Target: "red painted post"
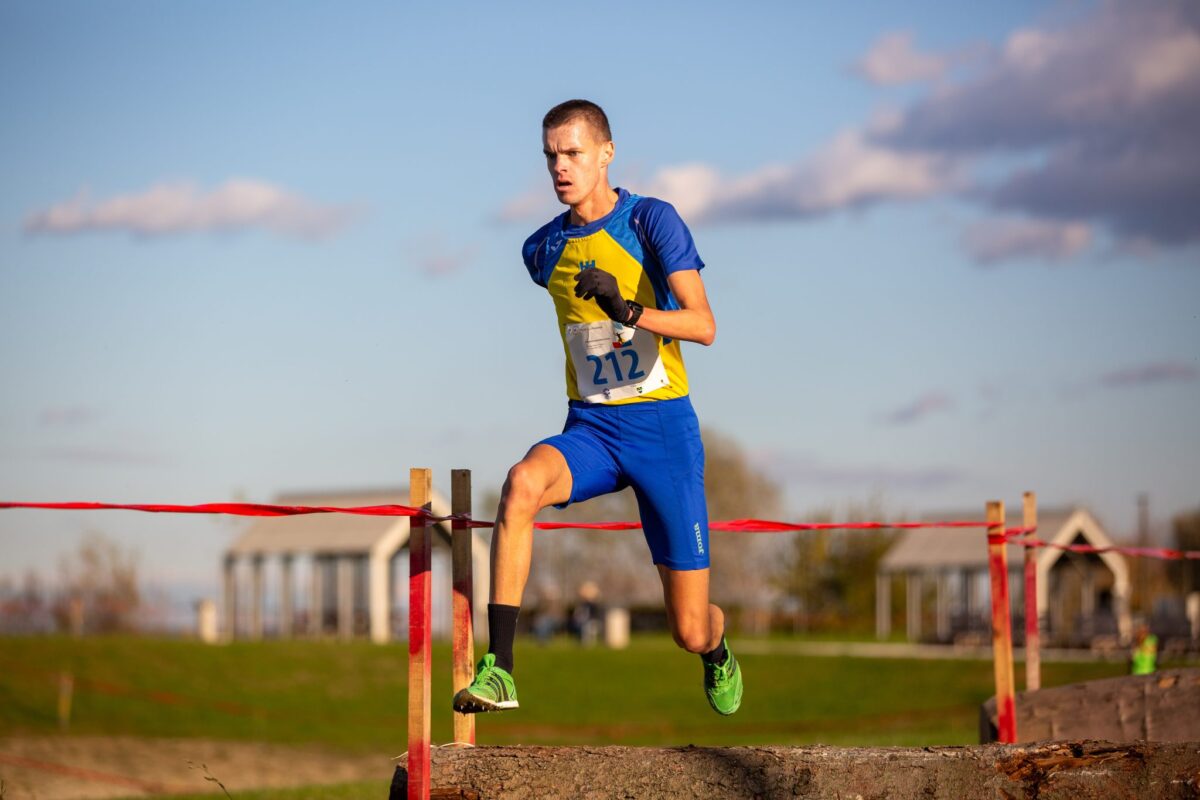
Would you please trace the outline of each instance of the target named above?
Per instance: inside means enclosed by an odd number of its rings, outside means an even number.
[[[998,730],[998,740],[1003,743],[1015,743],[1017,734],[1016,723],[1010,606],[1009,602],[1004,503],[996,501],[987,502],[987,523],[988,559],[991,585],[992,627]]]
[[[427,518],[414,516],[410,519],[409,560],[410,576],[409,601],[408,730],[408,800],[429,800],[431,788],[430,761],[431,712],[430,673],[431,630],[431,542]],[[427,468],[410,469],[410,505],[429,511],[432,488],[431,470]]]
[[[454,520],[452,524],[452,578],[453,586],[452,627],[453,665],[452,669],[453,689],[455,693],[469,685],[474,676],[472,531],[465,523]],[[471,471],[466,469],[452,470],[451,497],[451,514],[471,516]],[[454,712],[454,742],[475,744],[475,715]]]
[[[1026,692],[1040,689],[1040,638],[1037,593],[1037,576],[1036,549],[1032,547],[1024,548],[1025,646],[1026,655],[1025,682]],[[1026,534],[1026,538],[1032,539],[1037,537],[1037,512],[1036,493],[1026,492],[1023,498],[1023,526],[1033,529]]]

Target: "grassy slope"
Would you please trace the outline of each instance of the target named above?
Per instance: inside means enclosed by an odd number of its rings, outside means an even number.
[[[639,639],[627,651],[582,650],[564,641],[543,649],[522,641],[517,650],[521,711],[479,718],[480,744],[520,743],[681,745],[686,744],[964,744],[976,741],[979,703],[991,694],[992,669],[988,661],[918,661],[747,655],[741,658],[748,686],[742,710],[731,719],[714,716],[702,697],[700,664],[663,638]],[[58,670],[70,669],[77,679],[71,733],[234,739],[321,744],[348,750],[400,753],[405,742],[406,647],[281,641],[211,648],[194,642],[125,638],[102,639],[24,638],[0,640],[0,735],[57,733],[55,710]],[[436,646],[434,666],[434,743],[451,739],[448,646]],[[1118,664],[1047,664],[1043,681],[1049,686],[1122,673]]]

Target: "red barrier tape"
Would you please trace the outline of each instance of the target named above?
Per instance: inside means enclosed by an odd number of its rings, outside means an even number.
[[[133,504],[116,504],[84,502],[38,503],[0,502],[0,509],[109,510],[124,510],[161,513],[216,514],[269,517],[329,513],[423,518],[427,522],[451,522],[453,528],[494,528],[494,522],[474,519],[461,515],[440,516],[427,513],[419,508],[401,505],[386,505],[355,507],[317,506],[289,506],[248,503],[213,503],[193,505]],[[954,521],[910,522],[793,523],[756,519],[739,519],[710,523],[710,531],[769,532],[830,530],[857,530],[986,527],[986,522],[958,520]],[[617,531],[641,529],[641,522],[536,522],[533,527],[542,530],[580,529]]]
[[[36,503],[0,502],[0,509],[12,508],[74,510],[125,510],[162,513],[219,514],[245,516],[284,516],[320,513],[343,513],[379,516],[419,516],[423,513],[421,509],[399,505],[388,505],[353,507],[313,506],[292,506],[246,503],[211,503],[191,505],[133,504],[117,504],[84,502]]]
[[[494,527],[494,522],[472,519],[463,515],[440,516],[427,513],[422,509],[398,504],[351,507],[323,506],[294,506],[248,503],[211,503],[192,505],[146,504],[117,504],[85,502],[36,503],[0,502],[0,509],[107,510],[125,510],[160,513],[215,514],[270,517],[326,513],[423,518],[427,522],[450,522],[455,529]],[[901,522],[793,523],[756,519],[739,519],[709,523],[711,531],[768,532],[942,528],[970,528],[987,527],[987,522],[966,520]],[[1097,554],[1112,552],[1135,557],[1147,557],[1170,560],[1200,560],[1200,551],[1184,551],[1168,548],[1151,548],[1079,545],[1061,545],[1026,536],[1037,531],[1035,527],[1014,527],[988,537],[990,544],[1002,541],[1029,547],[1048,547],[1076,553]],[[576,529],[616,531],[641,529],[640,522],[535,522],[534,527],[541,530],[559,530]]]
[[[989,535],[989,543],[1002,541],[1020,545],[1029,548],[1051,548],[1073,553],[1091,554],[1116,553],[1133,557],[1147,557],[1165,560],[1200,560],[1200,551],[1185,551],[1169,548],[1130,547],[1122,546],[1098,546],[1079,544],[1065,545],[1047,542],[1035,537],[1026,537],[1026,534],[1035,532],[1036,528],[1031,527],[1007,528],[1002,535]]]

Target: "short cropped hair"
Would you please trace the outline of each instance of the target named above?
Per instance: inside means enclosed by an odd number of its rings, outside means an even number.
[[[590,101],[581,99],[572,99],[559,104],[548,111],[543,120],[542,127],[546,130],[561,126],[580,118],[585,119],[602,142],[612,141],[612,137],[608,119],[602,108],[598,105]]]

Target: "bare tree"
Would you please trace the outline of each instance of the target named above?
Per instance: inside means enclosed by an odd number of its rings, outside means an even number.
[[[874,576],[878,563],[895,538],[894,533],[883,531],[821,531],[801,533],[794,538],[786,572],[782,574],[781,587],[798,602],[800,628],[811,629],[867,628],[872,624],[874,609]],[[854,522],[886,519],[882,501],[875,496],[864,503],[853,503],[837,516],[839,521]],[[835,516],[832,509],[823,509],[806,514],[806,521],[831,522]]]
[[[63,557],[60,562],[60,590],[54,606],[54,615],[61,629],[71,628],[72,604],[78,604],[82,609],[84,627],[87,631],[106,633],[132,630],[142,599],[138,583],[137,554],[99,532],[91,532],[83,539],[75,552]]]
[[[40,575],[36,571],[30,570],[24,574],[19,588],[9,577],[0,578],[0,631],[17,634],[42,633],[52,629],[52,623],[50,617],[50,605],[45,587]]]

